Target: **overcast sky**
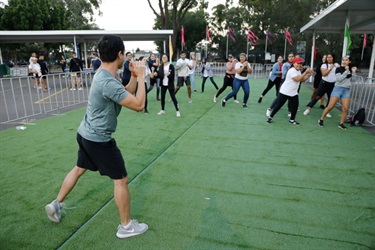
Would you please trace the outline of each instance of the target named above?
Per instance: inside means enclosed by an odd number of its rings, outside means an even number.
[[[96,16],[96,22],[100,28],[107,30],[152,30],[155,16],[148,4],[147,0],[126,0],[128,1],[120,0],[102,0],[101,11],[103,16]],[[142,50],[155,50],[155,46],[153,42],[125,42],[126,51],[136,50],[138,47]],[[209,4],[209,11],[214,6],[220,3],[225,3],[225,0],[208,0]],[[152,0],[151,2],[156,11],[158,11],[158,0]]]

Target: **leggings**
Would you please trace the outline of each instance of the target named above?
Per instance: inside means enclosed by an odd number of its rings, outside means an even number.
[[[290,96],[285,95],[281,93],[279,93],[277,99],[275,107],[274,107],[270,116],[272,119],[274,116],[281,108],[285,103],[288,99],[290,105],[290,109],[291,115],[290,120],[294,120],[298,109],[299,103],[299,98],[297,93],[297,95],[292,97]]]
[[[224,76],[223,86],[220,88],[215,96],[217,99],[221,93],[229,86],[231,86],[233,91],[233,84],[234,78],[234,74],[230,74],[226,73],[225,78]],[[237,94],[235,94],[234,97],[235,100],[237,100]]]
[[[202,86],[202,92],[204,92],[204,89],[205,83],[207,79],[208,78],[209,78],[212,83],[216,89],[217,91],[218,89],[218,87],[213,78],[213,77],[203,77]]]
[[[322,80],[318,88],[318,90],[315,99],[314,99],[307,104],[308,107],[312,108],[321,98],[325,94],[327,94],[328,99],[327,103],[327,107],[328,106],[331,94],[334,87],[334,82],[327,82],[323,80]]]
[[[280,87],[281,77],[276,77],[274,81],[272,81],[269,79],[267,87],[265,88],[261,95],[264,96],[265,96],[272,87],[275,86],[276,94],[277,97]]]
[[[179,111],[178,103],[176,98],[175,95],[174,89],[167,88],[169,87],[167,86],[163,86],[162,84],[161,89],[161,109],[164,110],[165,110],[165,101],[166,93],[167,89],[173,102],[175,107],[176,111]]]

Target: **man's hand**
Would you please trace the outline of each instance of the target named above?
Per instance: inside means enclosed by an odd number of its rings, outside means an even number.
[[[129,65],[129,67],[130,71],[134,72],[138,77],[141,76],[145,77],[144,76],[146,68],[145,63],[147,62],[144,60],[140,61],[131,61]]]

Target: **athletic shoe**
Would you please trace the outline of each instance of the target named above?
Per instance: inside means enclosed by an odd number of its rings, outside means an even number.
[[[72,88],[69,90],[73,91],[77,89],[76,88]]]
[[[343,129],[341,130],[345,130],[348,128],[343,124],[339,124],[338,128]]]
[[[176,111],[176,116],[179,117],[181,116],[180,111]]]
[[[248,109],[247,103],[246,105],[244,102],[243,107],[244,109]]]
[[[259,103],[263,102],[262,101],[262,97],[259,97],[258,102]]]
[[[188,99],[188,103],[191,104],[192,102],[192,100],[190,99]]]
[[[272,109],[268,108],[266,112],[266,116],[269,117],[271,114],[272,113]]]
[[[303,113],[304,115],[308,115],[310,113],[310,109],[306,109]]]
[[[126,238],[138,235],[143,233],[147,231],[148,227],[148,225],[144,223],[137,223],[139,222],[135,220],[131,220],[130,224],[127,229],[124,226],[120,225],[118,226],[118,230],[116,234],[117,237],[120,238]]]
[[[269,117],[266,122],[270,124],[271,123],[273,122],[272,118],[270,117]]]
[[[160,115],[164,115],[166,113],[164,112],[166,111],[162,110],[156,114]]]
[[[79,87],[78,90],[82,90],[82,87]]]
[[[326,117],[331,118],[332,117],[330,113],[327,113]]]
[[[160,101],[161,100],[158,96],[156,99],[156,101]]]
[[[216,103],[217,101],[217,99],[216,94],[213,98],[213,102]]]
[[[323,127],[323,125],[324,127],[323,120],[319,119],[318,121],[318,125],[321,127]]]
[[[320,105],[320,109],[323,109],[324,111],[325,107],[324,105]]]
[[[234,100],[234,103],[238,104],[240,102],[238,100]]]
[[[294,120],[289,120],[289,123],[293,125],[298,125],[296,126],[300,125],[300,123]]]
[[[64,203],[60,203],[59,201],[55,200],[49,204],[45,206],[45,210],[49,219],[52,221],[57,223],[61,221],[61,211],[64,205]]]
[[[147,109],[144,109],[144,113],[147,114],[149,113]]]
[[[224,107],[225,107],[226,102],[224,98],[222,99],[221,100],[221,106]]]

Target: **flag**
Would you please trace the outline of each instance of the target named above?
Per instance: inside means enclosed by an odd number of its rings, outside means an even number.
[[[285,38],[288,42],[290,45],[291,46],[293,46],[292,41],[292,37],[289,31],[288,30],[287,28],[285,31]]]
[[[255,46],[257,45],[257,42],[259,39],[252,31],[250,28],[248,31],[248,38],[252,45]]]
[[[169,48],[170,60],[172,63],[173,53],[173,48],[171,36],[169,36]]]
[[[270,37],[273,38],[273,41],[277,40],[276,39],[275,35],[272,33],[268,31],[267,30],[266,36],[267,40],[271,45],[272,43],[272,42],[270,38]]]
[[[346,49],[346,54],[349,54],[349,49],[351,45],[351,39],[349,31],[349,27],[347,23],[345,26],[344,40],[346,39],[347,44]]]
[[[367,34],[364,34],[363,46],[361,56],[361,60],[363,60],[363,58],[364,50],[367,44]]]
[[[185,37],[184,26],[182,26],[181,31],[181,37],[182,47],[185,47]]]
[[[367,34],[364,34],[363,47],[365,48],[367,44]]]
[[[227,33],[229,37],[234,41],[232,42],[236,42],[235,37],[234,31],[229,27],[228,26],[228,30]]]
[[[211,45],[212,43],[212,41],[210,36],[210,32],[208,26],[206,26],[206,38],[210,43]]]

